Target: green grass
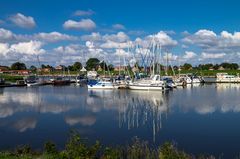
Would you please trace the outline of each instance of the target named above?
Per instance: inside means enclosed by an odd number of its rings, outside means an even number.
[[[0,78],[4,78],[6,82],[16,82],[18,80],[23,80],[23,76],[15,75],[1,74],[0,73]]]

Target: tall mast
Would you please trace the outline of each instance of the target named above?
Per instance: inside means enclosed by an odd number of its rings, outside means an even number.
[[[153,75],[155,75],[155,42],[153,37],[153,42],[152,47],[153,45],[153,49],[152,53],[153,51],[153,56],[152,54],[153,58]]]
[[[162,47],[160,42],[160,54],[159,67],[159,73],[161,76],[161,55]]]
[[[120,54],[120,49],[119,52],[119,77],[120,75],[120,68],[121,66],[120,61],[121,63]]]

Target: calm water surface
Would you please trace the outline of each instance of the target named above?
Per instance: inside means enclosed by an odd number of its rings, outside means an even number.
[[[130,141],[135,136],[147,141],[152,145],[158,145],[168,141],[172,141],[176,143],[180,149],[193,154],[208,153],[219,156],[223,154],[224,158],[230,158],[237,155],[240,150],[240,85],[236,84],[214,84],[212,85],[198,85],[181,88],[171,91],[163,93],[156,92],[121,90],[108,90],[88,91],[86,88],[73,85],[61,87],[46,86],[31,88],[8,88],[0,89],[0,149],[6,149],[13,148],[17,145],[24,144],[29,144],[36,149],[41,148],[45,141],[50,140],[54,141],[60,148],[63,147],[66,140],[71,129],[76,129],[80,132],[82,137],[87,138],[93,143],[97,139],[102,143],[108,145],[124,144]]]

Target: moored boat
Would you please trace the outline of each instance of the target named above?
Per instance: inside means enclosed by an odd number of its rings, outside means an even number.
[[[128,89],[137,90],[157,90],[155,91],[163,90],[165,87],[165,82],[162,80],[161,79],[160,75],[155,75],[153,76],[149,79],[140,80],[135,82],[129,83],[128,87],[130,88]]]
[[[110,81],[98,80],[99,81],[94,81],[96,82],[92,81],[88,82],[88,89],[113,89],[118,88],[118,85],[112,84],[114,83]]]
[[[37,86],[44,85],[44,81],[40,79],[36,76],[34,75],[32,75],[25,78],[25,84],[29,87],[33,86]]]
[[[217,77],[216,82],[223,83],[240,83],[240,79],[239,75],[235,76],[237,75],[230,75],[227,73],[217,73],[216,76]]]
[[[53,85],[67,85],[71,83],[72,82],[68,79],[63,78],[65,77],[57,77],[52,81],[53,83]]]

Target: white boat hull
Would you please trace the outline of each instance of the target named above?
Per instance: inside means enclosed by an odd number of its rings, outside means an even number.
[[[151,86],[137,85],[129,85],[129,89],[136,90],[150,90],[148,91],[153,90],[157,90],[155,91],[163,90],[163,87],[161,86]]]
[[[115,86],[101,86],[91,85],[93,86],[89,85],[88,84],[88,89],[116,89],[119,87]]]
[[[230,78],[228,79],[217,79],[216,82],[219,83],[240,83],[240,78],[231,78],[233,79]]]
[[[30,87],[35,86],[39,86],[43,85],[43,83],[39,83],[37,82],[35,83],[27,83],[27,86]]]

